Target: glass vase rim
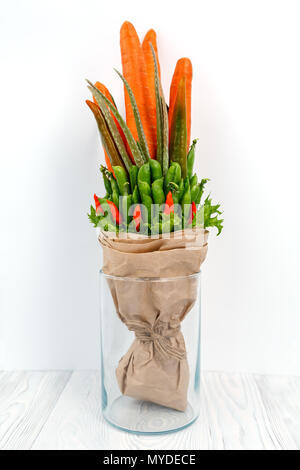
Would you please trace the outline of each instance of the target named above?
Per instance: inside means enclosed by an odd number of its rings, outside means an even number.
[[[180,280],[194,279],[199,279],[201,275],[201,269],[199,272],[187,275],[182,276],[166,277],[137,277],[117,276],[104,273],[102,269],[100,269],[99,273],[106,278],[114,280],[122,281],[143,282],[168,282]]]

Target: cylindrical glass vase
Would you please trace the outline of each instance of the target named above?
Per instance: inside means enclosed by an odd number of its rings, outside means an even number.
[[[125,431],[140,434],[157,434],[178,431],[193,423],[199,415],[200,403],[200,273],[182,277],[166,278],[130,278],[111,276],[100,272],[101,328],[101,375],[102,411],[105,419],[112,425]]]

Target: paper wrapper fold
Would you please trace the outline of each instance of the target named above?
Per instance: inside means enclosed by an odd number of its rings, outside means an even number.
[[[190,230],[168,234],[169,238],[160,237],[155,239],[127,233],[127,238],[116,237],[116,233],[100,232],[99,240],[103,248],[103,272],[108,275],[129,279],[106,278],[109,286],[118,316],[135,335],[135,339],[130,348],[120,360],[116,372],[117,379],[121,392],[125,395],[141,400],[145,400],[182,411],[186,410],[189,375],[185,342],[180,327],[181,322],[194,305],[197,297],[197,277],[191,275],[198,273],[207,253],[207,245],[208,231],[202,229]],[[157,282],[162,278],[169,278],[163,282]]]

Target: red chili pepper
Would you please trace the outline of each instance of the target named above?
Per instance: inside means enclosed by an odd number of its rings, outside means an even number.
[[[166,198],[165,206],[164,210],[164,214],[169,215],[172,211],[174,214],[174,204],[173,200],[172,193],[173,192],[169,191]]]
[[[137,205],[134,210],[133,214],[133,218],[135,222],[136,227],[136,231],[139,231],[140,227],[141,213],[140,205]]]
[[[110,208],[111,214],[113,218],[116,222],[118,224],[122,223],[122,218],[117,207],[112,201],[106,200],[106,202],[109,206]]]
[[[193,220],[195,215],[196,215],[197,209],[196,205],[194,201],[192,201],[191,211],[189,219],[188,224],[191,224]]]
[[[102,214],[103,216],[104,212],[104,211],[100,204],[99,199],[95,193],[94,196],[94,197],[96,209],[96,213],[97,215]]]

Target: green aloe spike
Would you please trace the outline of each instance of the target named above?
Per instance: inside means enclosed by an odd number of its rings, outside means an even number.
[[[138,108],[134,95],[131,88],[127,81],[124,77],[118,70],[114,69],[119,76],[122,80],[125,86],[129,96],[134,115],[137,130],[139,141],[140,146],[147,160],[149,160],[150,156],[148,147],[143,128]]]
[[[128,173],[132,163],[128,155],[123,141],[118,130],[115,122],[105,103],[100,98],[98,103],[106,122],[109,129],[114,142],[120,154]],[[91,86],[89,88],[92,93]]]
[[[97,123],[101,139],[103,146],[109,157],[111,165],[116,165],[125,166],[121,158],[117,148],[111,134],[105,119],[100,109],[95,105],[91,102],[86,102],[93,113]]]
[[[168,143],[168,114],[161,83],[159,78],[157,60],[155,52],[153,47],[151,43],[150,44],[154,62],[155,76],[155,87],[156,105],[157,127],[157,160],[161,163],[163,171],[163,175],[166,175],[169,166]]]
[[[131,151],[136,164],[138,167],[142,166],[146,162],[145,158],[140,151],[133,137],[131,132],[126,123],[118,111],[105,96],[105,95],[98,90],[89,80],[86,80],[92,90],[91,91],[100,107],[101,99],[105,102],[111,111],[112,111],[124,133]]]
[[[169,165],[168,141],[169,140],[168,119],[168,114],[166,105],[165,100],[163,94],[162,94],[161,98],[161,102],[163,121],[163,134],[162,139],[163,147],[162,164],[163,172],[164,176],[167,173]]]
[[[151,42],[150,44],[151,49],[152,47],[152,52],[154,60],[155,74],[155,89],[156,105],[157,137],[157,149],[156,158],[158,162],[162,165],[162,156],[163,152],[162,147],[162,112],[160,99],[159,78],[157,71],[157,65],[155,53],[153,49]]]

